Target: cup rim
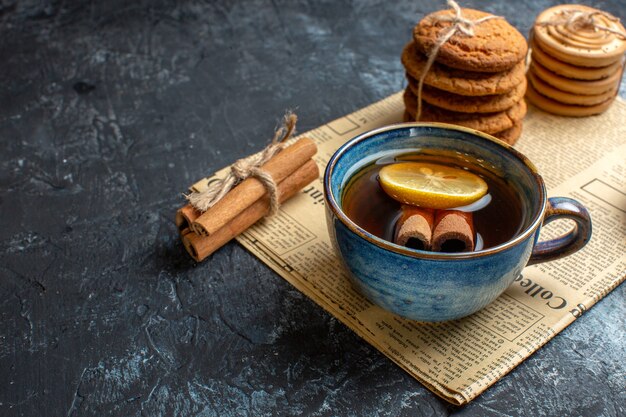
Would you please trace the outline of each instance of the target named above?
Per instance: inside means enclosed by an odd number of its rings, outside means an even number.
[[[353,233],[383,249],[400,254],[419,259],[446,260],[457,260],[484,257],[505,251],[523,242],[534,233],[543,221],[547,201],[545,185],[534,164],[524,155],[508,144],[486,133],[461,126],[435,122],[409,122],[388,125],[362,133],[349,140],[337,149],[330,159],[326,167],[323,181],[324,195],[326,207],[330,208],[336,217]],[[413,127],[433,127],[464,132],[496,144],[506,149],[511,156],[519,160],[529,171],[538,186],[541,208],[532,219],[530,225],[512,239],[499,245],[473,252],[447,253],[433,252],[407,248],[378,237],[365,230],[349,219],[335,199],[331,189],[331,176],[335,166],[340,157],[354,145],[382,133],[395,130],[400,128],[404,129]]]

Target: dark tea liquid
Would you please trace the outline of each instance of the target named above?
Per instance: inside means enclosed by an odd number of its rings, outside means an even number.
[[[438,164],[466,170],[480,176],[488,184],[488,197],[482,197],[481,202],[489,202],[476,207],[454,208],[465,211],[472,211],[475,231],[476,250],[486,249],[509,241],[522,230],[524,215],[521,202],[515,190],[502,179],[482,167],[461,160],[448,154],[406,153],[394,156],[386,156],[362,168],[350,178],[342,197],[342,207],[347,216],[362,228],[376,236],[389,241],[393,241],[394,231],[401,212],[401,204],[387,195],[379,184],[378,175],[381,168],[389,163],[412,161]]]

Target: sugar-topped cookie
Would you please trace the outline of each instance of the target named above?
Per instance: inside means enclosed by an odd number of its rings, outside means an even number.
[[[525,75],[525,63],[520,61],[510,69],[495,73],[478,72],[455,69],[435,62],[425,76],[424,83],[438,89],[466,96],[481,96],[507,93],[523,82]],[[419,79],[425,69],[427,58],[418,50],[415,41],[405,45],[401,59],[406,70],[414,79]]]
[[[523,98],[526,90],[526,80],[522,79],[520,83],[507,93],[481,96],[466,96],[445,91],[425,84],[422,90],[422,99],[426,102],[445,109],[465,113],[487,113],[503,111],[513,106]],[[409,74],[406,74],[408,83],[414,94],[418,94],[418,81]]]
[[[469,36],[458,31],[446,42],[441,47],[437,55],[436,61],[451,67],[464,70],[482,72],[499,72],[511,69],[519,62],[525,58],[528,49],[526,40],[523,35],[503,18],[493,18],[473,26],[474,36]],[[453,22],[440,20],[441,16],[449,17],[455,14],[455,10],[449,9],[429,14],[416,25],[413,31],[413,36],[420,51],[425,54],[429,54],[442,34],[453,25]],[[472,9],[462,8],[461,11],[464,18],[474,21],[492,15],[488,13]]]
[[[511,128],[516,123],[522,120],[526,113],[527,108],[523,98],[507,110],[499,112],[477,114],[456,112],[440,108],[429,104],[425,102],[422,103],[422,113],[419,121],[427,121],[449,123],[467,127],[491,134]],[[410,88],[407,88],[403,96],[405,104],[406,110],[410,115],[414,116],[417,109],[417,98]]]

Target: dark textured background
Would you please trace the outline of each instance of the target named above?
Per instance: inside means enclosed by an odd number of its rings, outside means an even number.
[[[197,266],[180,246],[172,219],[185,188],[200,177],[264,147],[285,108],[295,108],[300,116],[299,131],[303,132],[401,90],[405,78],[398,58],[414,24],[425,13],[443,7],[443,1],[170,1],[0,1],[0,416],[338,415],[617,416],[626,414],[625,288],[624,284],[470,405],[459,409],[442,401],[233,242]],[[538,12],[554,3],[549,1],[467,1],[462,4],[503,15],[525,35]],[[609,0],[591,3],[624,18],[624,0]]]

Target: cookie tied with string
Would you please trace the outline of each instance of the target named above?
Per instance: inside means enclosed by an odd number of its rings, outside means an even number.
[[[427,15],[413,28],[413,40],[404,48],[401,59],[406,71],[408,86],[404,94],[405,110],[404,121],[429,121],[450,123],[472,128],[495,136],[511,144],[515,143],[522,133],[522,120],[526,113],[526,106],[524,100],[527,84],[525,80],[525,60],[528,48],[525,38],[501,16],[462,7],[454,0],[446,0],[449,8]]]
[[[578,4],[568,4],[552,7],[544,11],[537,17],[533,29],[533,38],[537,45],[550,56],[564,62],[577,66],[594,68],[609,66],[621,61],[626,50],[626,31],[618,19],[610,14],[594,8]]]
[[[473,37],[461,32],[455,34],[438,50],[437,62],[458,69],[480,72],[497,72],[509,70],[525,57],[528,49],[524,36],[503,18],[485,20],[473,27]],[[442,33],[454,24],[452,18],[455,10],[448,9],[439,11],[426,16],[413,30],[413,37],[419,50],[427,56],[433,48]],[[493,15],[482,11],[466,8],[461,8],[463,17],[473,22]]]
[[[616,97],[624,71],[624,54],[626,50],[626,31],[617,18],[607,12],[577,4],[554,6],[539,14],[531,31],[532,60],[528,73],[528,84],[527,97],[528,101],[545,111],[563,116],[582,117],[602,113],[608,109]]]

